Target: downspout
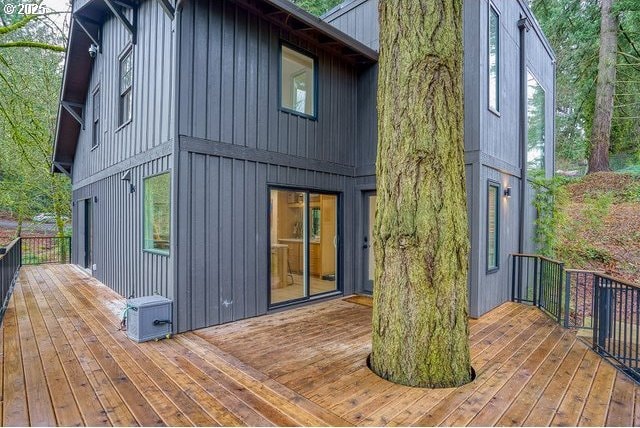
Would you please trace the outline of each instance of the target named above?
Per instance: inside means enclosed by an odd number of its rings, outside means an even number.
[[[524,251],[525,229],[525,207],[526,201],[527,179],[526,169],[527,161],[527,90],[526,51],[526,34],[531,27],[531,23],[527,17],[523,17],[518,21],[520,50],[519,54],[520,58],[520,125],[519,129],[520,151],[520,195],[519,218],[519,233],[518,252],[522,254]]]
[[[179,66],[181,39],[180,41],[181,25],[181,16],[183,0],[176,0],[174,20],[175,42],[174,56],[173,60],[174,74],[173,88],[174,96],[173,127],[174,125],[172,155],[172,183],[171,188],[172,208],[171,237],[172,278],[173,278],[172,290],[173,296],[169,296],[173,300],[172,321],[173,321],[172,328],[174,334],[178,331],[177,302],[179,297],[178,288],[178,211],[179,201],[178,194],[179,184],[178,180],[179,174],[179,157],[180,153],[179,138],[179,101],[180,97],[179,86]]]

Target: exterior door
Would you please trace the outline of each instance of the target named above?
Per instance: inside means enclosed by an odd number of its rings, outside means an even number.
[[[84,247],[85,251],[84,258],[84,268],[92,270],[93,252],[93,229],[92,225],[93,221],[92,214],[93,211],[92,206],[92,199],[90,198],[84,200]]]
[[[363,274],[364,281],[363,288],[363,292],[371,294],[373,291],[374,269],[374,261],[373,242],[372,240],[376,206],[376,192],[365,192],[364,197],[363,224],[364,228],[363,232],[362,255],[363,265],[364,269]]]
[[[309,191],[272,188],[270,192],[270,272],[269,303],[271,307],[309,299],[316,296],[338,292],[338,203],[339,199],[337,194]]]

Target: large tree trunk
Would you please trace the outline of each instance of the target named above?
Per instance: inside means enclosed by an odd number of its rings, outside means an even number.
[[[467,274],[469,252],[464,169],[462,71],[463,57],[462,0],[380,0],[380,45],[378,91],[377,209],[374,232],[375,274],[371,368],[382,377],[394,382],[418,387],[445,387],[461,385],[471,379],[471,371],[468,341]]]
[[[609,163],[609,150],[616,78],[618,16],[612,10],[614,0],[601,0],[601,15],[599,61],[596,92],[595,109],[592,127],[591,144],[588,173],[610,170]]]

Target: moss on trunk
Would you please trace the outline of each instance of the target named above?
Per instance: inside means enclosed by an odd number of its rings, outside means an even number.
[[[424,387],[447,387],[460,385],[471,380],[471,371],[468,338],[467,272],[469,251],[464,168],[462,69],[463,59],[462,0],[380,0],[380,48],[378,90],[377,212],[374,230],[375,276],[371,367],[379,375],[396,383]]]

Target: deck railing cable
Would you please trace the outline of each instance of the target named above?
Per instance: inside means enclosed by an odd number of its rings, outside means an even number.
[[[17,238],[6,247],[1,248],[0,261],[0,297],[2,302],[2,306],[0,309],[0,322],[2,319],[14,286],[16,281],[21,264],[22,257],[21,250],[21,238]]]
[[[539,255],[525,254],[512,254],[512,301],[537,306],[564,327],[592,330],[592,347],[598,353],[616,362],[620,369],[640,382],[640,287],[596,271],[565,269],[563,263]]]
[[[67,236],[41,236],[37,237],[22,237],[22,265],[28,265],[47,264],[54,263],[65,264],[71,262],[71,237]]]
[[[517,302],[531,304],[540,308],[556,321],[560,323],[563,313],[562,296],[564,263],[543,256],[527,254],[512,254],[512,300]]]
[[[625,371],[636,379],[640,380],[639,348],[640,344],[640,325],[639,320],[640,310],[640,287],[603,274],[594,274],[594,281],[593,342],[593,346],[596,351],[613,359],[621,365]]]

